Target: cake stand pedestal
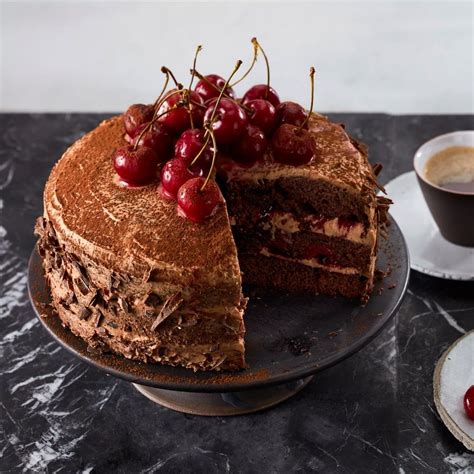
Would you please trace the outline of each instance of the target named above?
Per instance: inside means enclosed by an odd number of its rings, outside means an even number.
[[[242,391],[219,393],[186,392],[161,389],[135,383],[131,384],[142,394],[154,402],[167,408],[177,411],[194,415],[207,416],[230,416],[247,414],[267,409],[284,401],[301,391],[315,376],[311,376],[298,380],[278,385]]]

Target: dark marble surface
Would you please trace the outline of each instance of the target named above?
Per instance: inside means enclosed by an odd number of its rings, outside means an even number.
[[[28,301],[26,289],[26,264],[35,240],[32,233],[33,221],[42,211],[42,190],[51,167],[69,144],[97,124],[103,114],[2,114],[0,118],[0,377],[0,472],[7,472],[183,472],[203,473],[238,472],[429,472],[474,472],[474,458],[450,434],[438,418],[432,400],[432,376],[435,363],[446,348],[463,333],[474,328],[474,283],[439,280],[413,271],[407,294],[397,317],[371,344],[349,359],[318,375],[306,389],[290,400],[268,411],[249,416],[228,418],[203,418],[177,413],[156,405],[143,397],[128,383],[106,375],[76,360],[49,338],[35,317]],[[391,116],[380,114],[337,114],[332,117],[345,123],[351,133],[369,145],[372,160],[386,164],[381,177],[382,183],[411,168],[411,159],[416,148],[427,139],[452,130],[474,128],[473,116]]]

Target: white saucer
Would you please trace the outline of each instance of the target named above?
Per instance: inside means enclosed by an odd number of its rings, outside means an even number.
[[[388,196],[394,203],[390,208],[390,212],[400,227],[406,240],[410,255],[411,268],[423,273],[440,278],[458,280],[474,280],[474,248],[458,246],[449,242],[442,237],[430,213],[418,184],[415,171],[400,175],[385,186]]]
[[[443,422],[456,438],[463,443],[467,449],[474,452],[474,421],[470,420],[464,412],[463,403],[464,394],[469,387],[474,384],[474,331],[470,331],[452,344],[439,360],[436,366],[433,378],[433,392],[435,405]]]

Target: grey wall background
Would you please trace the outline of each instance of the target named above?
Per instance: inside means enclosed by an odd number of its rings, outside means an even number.
[[[341,2],[211,2],[14,1],[1,3],[1,77],[0,108],[4,111],[111,111],[124,109],[131,102],[152,101],[160,89],[162,81],[161,64],[169,65],[183,82],[187,82],[188,72],[196,44],[204,44],[204,50],[199,61],[199,69],[207,73],[214,72],[227,75],[238,57],[249,62],[251,55],[250,37],[256,35],[267,50],[272,64],[273,84],[283,98],[291,98],[305,104],[309,102],[307,73],[310,65],[317,67],[316,106],[318,110],[343,111],[383,111],[395,113],[473,113],[473,1],[379,1]],[[239,90],[243,92],[248,85],[266,79],[262,60],[253,75]]]

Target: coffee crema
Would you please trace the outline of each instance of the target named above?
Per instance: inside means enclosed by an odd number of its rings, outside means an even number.
[[[424,170],[424,178],[433,184],[454,192],[470,193],[474,193],[474,147],[466,146],[453,146],[442,150],[433,155],[426,163]]]

